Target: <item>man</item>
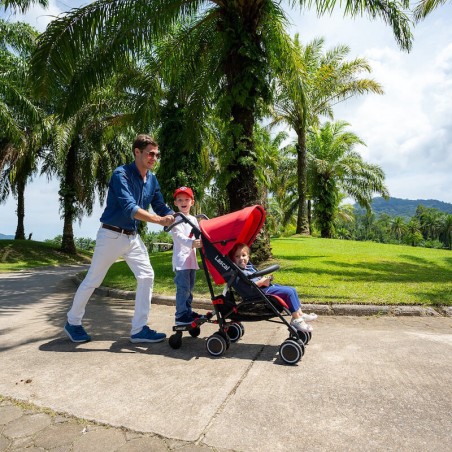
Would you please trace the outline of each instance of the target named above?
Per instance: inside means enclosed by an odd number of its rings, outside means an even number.
[[[85,342],[92,339],[82,326],[82,319],[85,313],[85,308],[93,292],[102,282],[108,270],[118,257],[122,256],[136,277],[137,285],[134,315],[132,321],[130,341],[134,343],[145,342],[162,342],[167,335],[150,329],[147,324],[151,303],[154,279],[154,274],[146,247],[137,233],[138,221],[145,221],[169,227],[174,221],[173,212],[164,202],[157,179],[150,171],[159,158],[158,143],[151,137],[142,133],[135,138],[132,148],[135,158],[134,162],[116,168],[110,180],[106,207],[100,219],[102,224],[98,232],[92,262],[87,275],[75,294],[72,306],[67,315],[68,320],[64,328],[65,332],[73,342]],[[150,204],[155,214],[151,213],[146,210]]]

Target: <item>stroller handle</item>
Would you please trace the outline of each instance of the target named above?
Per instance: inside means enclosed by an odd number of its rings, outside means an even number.
[[[162,229],[166,232],[170,232],[171,229],[176,226],[182,223],[187,222],[188,222],[188,220],[184,214],[180,212],[176,212],[178,213],[173,214],[174,218],[177,219],[177,217],[181,217],[181,220],[175,222],[169,226],[166,226]]]
[[[279,269],[281,267],[277,264],[275,264],[263,269],[249,275],[249,279],[259,277],[273,272]]]
[[[174,214],[173,215],[176,220],[179,216],[181,219],[175,222],[169,226],[166,226],[162,229],[166,232],[170,232],[172,228],[182,223],[188,223],[194,227],[194,226],[189,220],[186,216],[186,215],[181,212],[178,212]],[[203,214],[199,214],[195,216],[198,220],[201,219],[210,219],[205,215]]]

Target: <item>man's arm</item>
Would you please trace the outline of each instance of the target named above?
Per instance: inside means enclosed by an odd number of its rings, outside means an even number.
[[[134,216],[135,219],[152,223],[158,224],[162,226],[170,226],[175,220],[173,215],[160,216],[149,212],[139,207]]]

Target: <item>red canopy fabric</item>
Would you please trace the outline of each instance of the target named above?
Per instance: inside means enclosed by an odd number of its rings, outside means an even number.
[[[266,213],[263,207],[259,205],[254,205],[222,216],[207,220],[204,220],[199,223],[201,231],[211,244],[213,244],[220,253],[224,256],[228,254],[236,243],[244,243],[251,246],[262,227],[265,221]],[[208,269],[216,284],[223,284],[224,280],[217,270],[207,261]]]

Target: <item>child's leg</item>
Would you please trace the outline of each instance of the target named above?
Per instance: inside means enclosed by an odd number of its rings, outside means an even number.
[[[288,306],[291,313],[292,317],[291,325],[298,330],[306,332],[310,332],[313,330],[312,326],[307,324],[304,320],[300,304],[296,290],[292,287],[288,286],[277,285],[273,285],[268,287],[266,291],[267,294],[272,294],[277,295],[283,299]]]
[[[293,317],[296,316],[301,317],[301,308],[300,304],[296,290],[292,287],[275,284],[268,287],[264,292],[268,294],[272,294],[276,295],[280,297],[286,302]]]
[[[190,315],[188,308],[189,306],[191,310],[191,281],[190,274],[191,270],[176,270],[174,280],[176,287],[176,312],[175,314],[176,320],[184,317]]]
[[[187,298],[186,303],[186,307],[189,314],[191,315],[193,311],[192,310],[193,293],[195,282],[196,270],[192,269],[193,270],[187,270],[189,273],[189,277],[188,275],[189,281],[189,295]]]

